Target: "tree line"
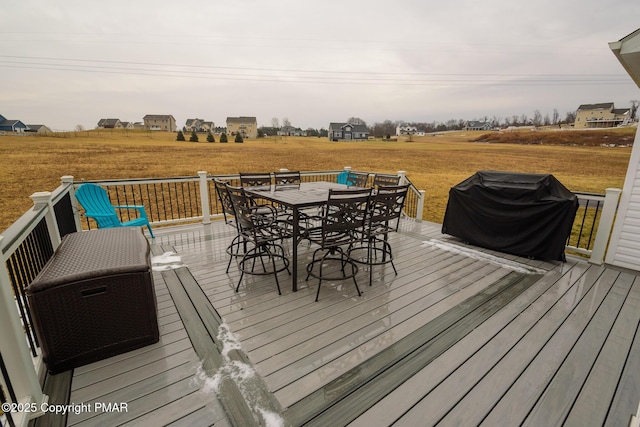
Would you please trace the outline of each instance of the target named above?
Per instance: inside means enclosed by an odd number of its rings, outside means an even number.
[[[557,126],[573,124],[576,118],[576,111],[567,111],[562,118],[558,110],[554,108],[551,114],[547,113],[543,114],[540,110],[534,110],[532,117],[526,114],[503,117],[491,116],[475,117],[472,121],[488,122],[493,129],[524,126],[538,127],[543,126]],[[452,119],[442,122],[438,121],[426,122],[413,122],[385,120],[368,125],[363,119],[356,117],[350,117],[346,122],[356,125],[366,125],[371,136],[383,138],[395,134],[398,126],[408,126],[415,127],[417,131],[427,133],[459,130],[463,130],[469,120],[463,119]],[[281,123],[277,118],[273,118],[270,127],[263,127],[258,131],[264,136],[276,135]],[[306,128],[307,136],[324,137],[328,136],[328,130],[324,128],[318,129]],[[630,118],[635,119],[640,101],[631,99]],[[282,119],[283,126],[290,126],[291,122],[286,117]]]
[[[415,127],[417,131],[426,133],[459,130],[463,129],[469,120],[463,119],[451,119],[444,122],[435,121],[431,122],[413,122],[385,120],[368,125],[363,119],[356,117],[351,117],[345,121],[355,125],[365,125],[371,136],[383,138],[395,134],[398,126],[408,126]],[[502,118],[486,116],[472,119],[490,123],[492,128],[515,126],[545,126],[574,123],[575,119],[575,112],[567,112],[561,121],[558,109],[554,109],[551,117],[547,114],[543,116],[539,110],[534,111],[533,117],[529,117],[525,114]],[[259,137],[276,135],[281,126],[278,118],[273,118],[270,126],[262,126],[258,131]],[[307,127],[306,131],[308,137],[328,137],[328,130],[324,128],[316,129]],[[286,117],[282,119],[283,126],[291,126],[290,121]]]

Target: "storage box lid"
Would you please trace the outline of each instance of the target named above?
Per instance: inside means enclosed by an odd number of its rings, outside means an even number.
[[[27,294],[38,292],[60,284],[80,281],[96,277],[125,273],[145,272],[150,270],[149,256],[150,250],[149,244],[139,228],[122,228],[100,229],[66,234],[54,255],[26,290]]]

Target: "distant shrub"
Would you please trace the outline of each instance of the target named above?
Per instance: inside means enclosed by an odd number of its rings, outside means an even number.
[[[215,142],[215,140],[214,136],[211,132],[210,130],[207,135],[207,139],[206,140],[211,143]]]
[[[189,139],[190,142],[199,142],[199,139],[197,133],[193,130]]]
[[[228,141],[226,133],[222,133],[220,137],[220,143],[227,143]]]
[[[185,141],[185,137],[182,131],[180,129],[177,134],[176,140],[179,141]]]
[[[243,143],[243,139],[241,134],[236,134],[235,139],[235,143]]]

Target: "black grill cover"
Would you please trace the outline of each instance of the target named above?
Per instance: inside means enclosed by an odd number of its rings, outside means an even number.
[[[480,171],[464,181],[451,188],[442,229],[443,233],[451,235],[478,246],[516,255],[547,260],[565,260],[564,251],[566,241],[569,236],[578,205],[577,196],[572,193],[551,174],[530,174],[490,171]]]

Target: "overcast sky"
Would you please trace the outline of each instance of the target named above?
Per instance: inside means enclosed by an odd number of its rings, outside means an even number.
[[[223,126],[227,116],[256,116],[259,125],[271,126],[272,118],[288,118],[293,126],[319,128],[357,116],[370,125],[387,119],[424,122],[533,115],[535,110],[551,116],[556,108],[561,117],[585,103],[614,102],[617,108],[629,107],[629,100],[640,99],[640,91],[611,52],[607,43],[618,40],[640,27],[640,0],[539,0],[532,2],[505,0],[466,1],[380,0],[213,0],[209,1],[121,0],[3,0],[0,15],[0,115],[30,124],[44,124],[55,130],[70,130],[79,125],[92,130],[101,118],[118,118],[123,121],[141,121],[146,114],[172,114],[181,128],[188,118],[201,118]]]

